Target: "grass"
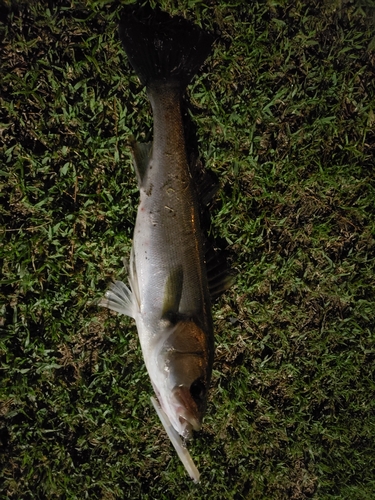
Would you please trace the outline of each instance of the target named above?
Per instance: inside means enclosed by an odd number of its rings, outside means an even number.
[[[0,496],[9,499],[225,498],[230,499],[367,499],[375,497],[373,467],[375,432],[375,333],[375,172],[374,168],[375,80],[374,4],[370,1],[304,1],[212,2],[162,0],[160,6],[173,14],[180,13],[222,34],[209,61],[188,90],[202,161],[220,177],[221,188],[212,206],[212,232],[228,242],[237,276],[235,285],[214,304],[216,355],[208,410],[203,430],[189,447],[203,478],[199,486],[191,483],[170,446],[149,400],[151,389],[132,321],[96,307],[111,278],[123,276],[122,259],[129,256],[138,198],[128,145],[133,134],[139,141],[150,138],[152,123],[149,103],[123,53],[116,34],[120,2],[1,2],[0,184],[1,250],[0,423]]]

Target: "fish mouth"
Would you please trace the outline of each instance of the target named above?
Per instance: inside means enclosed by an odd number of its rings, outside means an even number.
[[[183,386],[179,386],[173,391],[174,395],[177,400],[179,404],[176,409],[176,414],[178,418],[179,424],[180,429],[179,430],[180,435],[189,440],[192,436],[193,431],[199,431],[202,425],[200,415],[197,406],[192,397],[188,388]]]
[[[197,420],[193,418],[189,415],[187,418],[181,415],[182,411],[178,409],[179,418],[180,430],[179,432],[181,436],[187,440],[189,440],[192,438],[193,430],[198,431],[201,429],[201,425]]]
[[[192,439],[193,431],[198,431],[202,428],[201,416],[188,388],[181,386],[175,388],[172,392],[172,400],[169,398],[164,399],[153,383],[155,392],[162,408],[164,413],[168,416],[169,420],[176,432],[181,435],[184,439],[188,440]]]

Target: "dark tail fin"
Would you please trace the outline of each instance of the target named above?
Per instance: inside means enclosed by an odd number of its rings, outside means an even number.
[[[147,86],[156,81],[167,82],[176,81],[181,87],[181,91],[185,88],[209,54],[215,37],[182,17],[173,17],[157,8],[153,10],[149,8],[128,7],[123,11],[119,27],[119,35],[130,62],[142,83]]]

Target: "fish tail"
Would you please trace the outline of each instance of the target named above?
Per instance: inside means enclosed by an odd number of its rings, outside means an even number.
[[[172,17],[158,8],[152,9],[147,7],[139,8],[131,6],[123,10],[119,27],[119,35],[126,53],[131,64],[141,81],[146,87],[150,87],[154,82],[178,84],[183,91],[208,56],[215,38],[214,35],[204,30],[182,17],[178,16]]]

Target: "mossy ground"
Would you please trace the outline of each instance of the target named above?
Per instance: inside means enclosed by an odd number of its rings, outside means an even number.
[[[201,473],[202,483],[195,486],[188,478],[165,435],[150,402],[151,389],[132,321],[96,307],[111,278],[123,276],[122,259],[129,256],[138,198],[128,145],[132,135],[141,141],[151,137],[152,119],[147,98],[121,49],[116,30],[121,4],[102,1],[72,2],[1,2],[0,213],[1,220],[0,453],[0,496],[5,499],[107,499],[338,499],[359,500],[375,498],[374,464],[375,448],[375,131],[375,7],[371,0],[293,0],[226,1],[164,0],[159,3],[167,12],[183,15],[221,33],[212,55],[188,91],[202,162],[219,176],[221,187],[211,210],[213,234],[229,242],[236,284],[214,304],[216,355],[208,410],[203,429],[189,448]]]

